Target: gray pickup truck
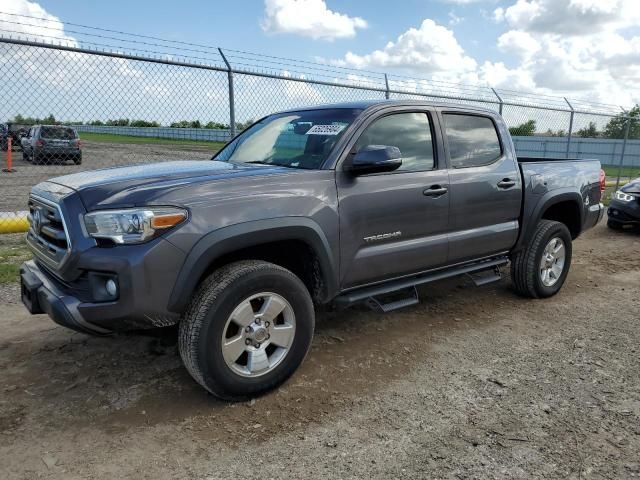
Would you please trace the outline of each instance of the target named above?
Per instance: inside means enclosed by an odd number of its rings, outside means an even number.
[[[573,239],[601,220],[603,180],[599,161],[517,158],[505,123],[496,112],[475,107],[408,101],[374,101],[297,109],[267,116],[245,130],[208,161],[178,161],[99,170],[60,177],[35,185],[29,198],[30,227],[26,238],[35,258],[21,266],[22,301],[33,314],[46,312],[57,323],[92,335],[179,324],[179,351],[191,376],[213,395],[230,400],[246,399],[276,387],[298,369],[310,346],[314,329],[314,305],[328,304],[343,307],[362,302],[384,312],[419,302],[416,286],[466,273],[479,285],[500,279],[500,268],[510,263],[515,291],[530,298],[550,297],[559,291],[570,268]]]

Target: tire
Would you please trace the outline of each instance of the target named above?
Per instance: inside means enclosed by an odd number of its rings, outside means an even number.
[[[179,351],[186,368],[194,379],[213,395],[223,400],[238,401],[248,399],[264,393],[278,386],[290,377],[303,361],[310,347],[314,329],[315,317],[311,296],[302,281],[291,272],[277,265],[261,261],[247,260],[229,264],[217,270],[202,282],[190,303],[179,325]],[[282,332],[279,328],[289,328],[293,320],[294,330],[289,333],[289,345],[284,354],[274,339],[257,338],[258,333],[264,337],[266,326],[270,327],[269,333],[280,338]],[[270,322],[257,320],[267,302],[265,295],[277,305],[286,304],[283,311]],[[233,344],[238,337],[243,341],[235,345],[243,351],[235,362],[224,356],[223,340]],[[233,319],[250,300],[258,303],[249,305],[245,318],[251,319],[251,323],[241,322],[237,325]],[[264,349],[272,366],[251,370],[256,365],[264,367],[264,363],[252,359],[258,358],[259,349]],[[258,349],[251,344],[246,346],[247,342],[262,341]],[[237,333],[228,334],[232,327],[237,329]],[[236,353],[226,353],[232,359],[236,357]],[[241,365],[244,357],[247,366]],[[240,324],[250,325],[241,329]],[[265,312],[263,319],[270,318]]]
[[[624,229],[624,226],[618,222],[608,219],[607,223],[607,227],[613,230],[620,231]]]
[[[79,155],[73,159],[73,163],[76,165],[81,165],[82,163],[82,155]]]
[[[548,220],[541,220],[538,225],[529,244],[512,258],[511,273],[512,281],[515,289],[520,295],[531,298],[546,298],[555,295],[561,288],[565,281],[570,268],[572,253],[572,239],[567,226],[559,222]],[[549,269],[545,268],[546,272],[546,280],[542,263],[546,248],[550,246],[552,251],[558,247],[560,243],[551,244],[552,239],[562,241],[563,247],[556,254],[552,254],[553,260],[546,259],[545,266],[552,265]],[[561,250],[565,253],[560,269],[560,261],[555,259],[561,256]]]

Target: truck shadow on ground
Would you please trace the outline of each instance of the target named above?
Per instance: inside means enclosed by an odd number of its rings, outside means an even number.
[[[318,311],[316,332],[311,351],[301,369],[285,384],[274,392],[250,402],[231,404],[216,400],[193,381],[182,365],[177,348],[177,332],[175,328],[158,331],[101,338],[85,336],[53,325],[43,316],[40,331],[0,347],[0,357],[6,366],[0,376],[9,407],[0,412],[0,430],[11,434],[35,424],[44,429],[56,429],[91,425],[112,432],[124,431],[133,426],[146,426],[170,422],[195,422],[206,430],[206,435],[231,440],[234,435],[242,435],[244,439],[255,430],[263,439],[265,431],[276,430],[282,425],[315,423],[347,403],[352,403],[403,376],[416,361],[424,361],[429,354],[432,340],[453,330],[483,328],[491,319],[491,315],[477,315],[495,310],[498,305],[522,302],[508,287],[507,281],[480,289],[473,288],[468,280],[457,278],[422,288],[422,302],[414,307],[387,314],[373,312],[362,306],[340,311]]]

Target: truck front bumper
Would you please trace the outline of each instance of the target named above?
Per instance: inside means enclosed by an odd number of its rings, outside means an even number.
[[[107,248],[94,247],[73,255],[70,260],[75,266],[72,273],[65,276],[36,261],[25,262],[21,267],[21,294],[23,303],[32,314],[47,313],[56,323],[81,332],[102,335],[112,332],[142,329],[173,325],[179,321],[180,315],[167,310],[168,299],[175,283],[177,274],[184,261],[184,253],[165,240],[158,239],[145,244]],[[113,280],[116,290],[115,295],[109,296],[106,286],[108,280]]]
[[[20,268],[21,284],[21,298],[24,305],[31,314],[37,314],[46,313],[57,323],[61,325],[83,333],[88,333],[96,335],[105,335],[111,331],[88,322],[83,318],[78,309],[80,302],[77,298],[66,294],[32,261],[27,261]]]

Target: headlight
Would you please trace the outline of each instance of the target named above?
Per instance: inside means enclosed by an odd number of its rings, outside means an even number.
[[[635,197],[619,190],[614,193],[613,198],[616,200],[624,202],[629,202],[634,201]]]
[[[171,207],[154,207],[152,208],[143,208],[116,210],[107,210],[89,213],[84,216],[85,225],[89,235],[95,238],[109,239],[118,244],[132,244],[144,242],[177,225],[183,222],[187,217],[187,212],[182,209]]]

